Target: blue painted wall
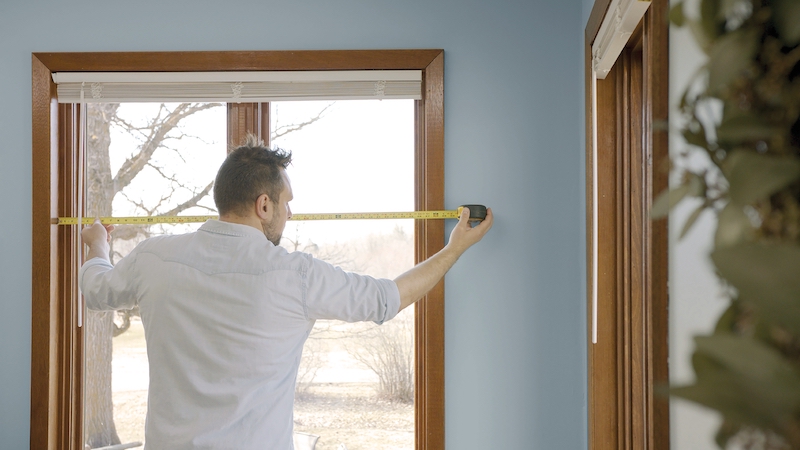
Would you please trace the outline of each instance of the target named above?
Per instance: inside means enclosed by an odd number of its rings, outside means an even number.
[[[581,0],[582,6],[582,19],[581,23],[585,25],[591,13],[591,10],[594,5],[595,1],[593,0]]]
[[[101,0],[3,0],[0,4],[0,143],[0,208],[7,222],[0,244],[0,448],[21,450],[29,446],[31,282],[31,229],[26,221],[31,211],[31,53],[49,51],[129,51],[432,48],[445,48],[446,166],[446,204],[451,205],[474,202],[494,207],[496,226],[485,240],[463,257],[447,277],[446,359],[447,445],[449,449],[586,449],[585,293],[583,151],[583,25],[588,14],[587,1],[517,0],[480,1],[476,0],[227,0],[142,0],[124,3]]]

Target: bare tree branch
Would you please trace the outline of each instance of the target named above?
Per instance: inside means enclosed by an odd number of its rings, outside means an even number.
[[[168,216],[172,216],[177,215],[181,212],[192,207],[197,206],[198,202],[208,195],[211,190],[213,186],[214,182],[212,181],[202,190],[194,195],[193,197],[161,215]]]
[[[177,127],[181,120],[198,112],[219,106],[221,103],[204,103],[196,104],[185,103],[178,105],[173,111],[169,111],[162,105],[162,109],[169,112],[162,118],[160,112],[149,128],[149,132],[138,153],[125,161],[113,179],[113,192],[118,193],[131,182],[142,169],[147,165],[156,149],[160,147],[171,131]]]
[[[126,240],[130,240],[135,239],[141,236],[145,238],[150,237],[150,233],[147,231],[147,227],[140,225],[117,225],[114,230],[112,237],[114,239]],[[123,255],[116,252],[115,253],[119,254],[120,259]]]
[[[287,125],[277,126],[275,130],[271,134],[270,138],[273,140],[278,139],[290,133],[298,131],[316,122],[322,118],[327,110],[335,104],[335,102],[329,104],[324,108],[315,116],[304,122],[299,123],[295,123]]]
[[[152,162],[148,162],[147,165],[148,166],[155,170],[161,177],[171,182],[179,185],[182,187],[184,186],[176,179],[174,175],[171,176],[166,174],[162,168],[153,164]]]

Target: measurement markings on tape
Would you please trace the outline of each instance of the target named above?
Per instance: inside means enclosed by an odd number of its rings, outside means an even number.
[[[459,217],[459,211],[455,210],[437,211],[399,212],[369,213],[331,213],[309,214],[294,214],[290,220],[294,221],[315,220],[347,220],[380,219],[446,219]],[[100,222],[104,224],[121,224],[140,225],[163,224],[194,223],[201,223],[211,219],[218,219],[218,216],[208,215],[204,216],[156,216],[134,217],[99,217]],[[54,224],[61,225],[74,225],[78,223],[78,217],[60,217],[54,220]],[[83,217],[80,222],[85,225],[91,225],[96,219],[92,217]]]
[[[464,207],[470,208],[470,220],[483,220],[486,215],[486,208],[482,205],[464,205],[455,210],[396,212],[345,213],[294,214],[290,220],[294,221],[315,220],[352,220],[375,219],[458,219]],[[196,216],[148,216],[126,217],[99,217],[101,224],[118,224],[141,225],[191,223],[201,223],[211,219],[218,219],[218,216],[210,215],[198,215]],[[73,225],[78,224],[78,217],[59,217],[50,220],[53,225]],[[91,225],[96,219],[92,217],[82,217],[80,221],[85,225]]]

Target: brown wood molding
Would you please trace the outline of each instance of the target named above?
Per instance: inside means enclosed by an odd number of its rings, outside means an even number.
[[[252,134],[258,136],[268,145],[270,136],[270,108],[269,103],[227,103],[227,126],[228,146],[230,150],[241,145],[248,134]]]
[[[354,50],[350,51],[289,51],[109,53],[36,53],[32,55],[32,158],[33,162],[32,261],[31,449],[82,449],[82,335],[75,322],[76,273],[78,253],[74,232],[51,224],[51,217],[76,215],[75,182],[77,176],[73,157],[77,154],[72,133],[79,109],[72,105],[57,105],[52,73],[60,71],[222,71],[245,70],[358,70],[383,69],[423,71],[423,100],[417,102],[416,200],[418,209],[444,209],[444,151],[443,50]],[[417,306],[416,419],[417,449],[437,450],[444,448],[444,288],[442,282]],[[444,227],[442,221],[418,221],[416,260],[428,258],[444,246]],[[236,118],[229,121],[239,135],[260,125],[268,133],[268,114],[257,114],[252,106],[237,110]]]
[[[622,400],[619,396],[622,381],[618,376],[618,364],[622,363],[622,348],[617,345],[617,331],[621,325],[616,302],[607,299],[617,299],[619,286],[617,282],[620,238],[617,229],[617,211],[621,202],[618,186],[618,169],[621,162],[614,152],[607,156],[598,158],[598,186],[601,193],[598,215],[599,223],[598,298],[598,344],[588,343],[589,439],[591,449],[618,449],[621,438],[619,426],[622,421],[623,409]],[[616,130],[622,127],[616,114],[600,114],[598,118],[598,129],[615,131],[599,133],[597,146],[602,149],[616,149],[619,145]],[[615,104],[618,70],[615,66],[603,82],[598,82],[597,89],[598,105]],[[589,141],[587,152],[587,182],[591,183],[591,164],[592,150]],[[592,231],[592,195],[587,196],[588,230]],[[589,278],[588,291],[591,292],[591,252],[588,259]],[[587,309],[591,318],[591,298],[588,298]],[[587,336],[591,336],[591,321],[590,321]],[[588,241],[591,250],[591,235]],[[591,184],[588,189],[591,194]]]
[[[34,55],[32,62],[32,161],[33,165],[32,220],[32,283],[31,424],[31,448],[44,449],[56,449],[58,390],[58,339],[60,331],[58,327],[58,305],[55,296],[57,273],[57,267],[51,263],[57,256],[57,239],[54,228],[49,226],[50,218],[56,214],[56,199],[51,197],[51,193],[57,190],[58,179],[52,174],[53,162],[57,157],[57,150],[52,138],[54,100],[50,71]],[[36,189],[37,184],[43,188]]]
[[[33,163],[32,252],[32,309],[31,448],[53,449],[80,448],[79,436],[70,430],[80,429],[81,367],[81,331],[77,326],[77,279],[78,252],[73,230],[66,227],[59,228],[50,224],[50,217],[77,215],[74,184],[77,177],[75,162],[77,136],[73,136],[74,122],[78,120],[78,107],[73,105],[58,105],[55,98],[55,87],[50,76],[51,72],[34,56],[32,62],[32,153]]]
[[[63,71],[67,72],[100,71],[99,67],[114,67],[103,71],[133,72],[142,71],[236,71],[347,70],[423,70],[443,51],[439,50],[341,50],[335,51],[313,50],[301,50],[299,51],[226,51],[153,52],[35,53],[35,57],[53,72]]]
[[[665,123],[668,109],[668,0],[653,0],[641,24],[606,79],[597,81],[598,182],[599,204],[598,344],[588,344],[589,441],[591,449],[669,449],[669,402],[656,395],[654,387],[668,382],[667,256],[668,252],[666,221],[653,222],[648,218],[653,199],[667,186],[668,149]],[[592,176],[592,73],[591,45],[610,6],[610,0],[596,0],[585,30],[586,141],[587,249],[587,336],[591,336],[592,248]]]
[[[59,343],[59,363],[58,410],[60,417],[58,435],[59,448],[81,448],[80,434],[71,431],[83,428],[82,413],[83,369],[83,329],[77,326],[79,290],[77,284],[77,274],[80,254],[75,237],[75,230],[70,227],[61,227],[57,229],[59,254],[58,260],[58,297],[64,300],[59,302],[59,321],[61,328]],[[58,161],[63,161],[59,169],[58,210],[59,216],[78,216],[76,191],[73,185],[78,178],[79,126],[81,110],[79,105],[69,104],[58,104]]]
[[[440,281],[426,297],[415,305],[416,321],[416,358],[415,375],[416,379],[415,404],[424,404],[425,408],[416,408],[416,449],[444,449],[444,410],[445,406],[444,385],[444,282]],[[423,101],[417,102],[416,159],[416,188],[415,209],[420,210],[444,210],[444,55],[442,51],[423,71]],[[415,225],[416,241],[415,262],[423,261],[444,247],[444,221],[417,221]]]
[[[607,12],[611,2],[611,0],[595,0],[590,16],[587,21],[587,24],[585,28],[585,40],[591,44],[593,42],[602,24],[602,22]],[[591,45],[589,47],[591,50]]]
[[[651,207],[654,199],[669,187],[669,173],[670,169],[668,136],[669,104],[669,1],[657,0],[652,2],[644,21],[644,30],[647,37],[643,50],[643,59],[649,62],[644,68],[644,97],[649,102],[644,109],[649,116],[645,122],[647,128],[643,133],[651,149],[651,158],[648,162],[651,179],[645,197],[648,201],[647,210]],[[661,450],[670,450],[669,424],[670,420],[669,399],[651,392],[654,388],[667,386],[669,382],[669,351],[668,340],[669,332],[668,257],[669,251],[668,220],[662,219],[657,221],[650,221],[650,245],[648,264],[654,269],[647,272],[650,302],[647,317],[647,326],[650,333],[647,350],[649,371],[648,387],[652,390],[649,394],[653,402],[650,421],[655,424],[650,437],[650,448]]]

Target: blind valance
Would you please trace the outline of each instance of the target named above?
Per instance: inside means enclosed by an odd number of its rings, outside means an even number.
[[[420,100],[422,96],[422,72],[418,70],[364,70],[360,71],[293,71],[271,72],[63,72],[53,73],[53,80],[57,85],[58,103],[99,102],[257,102],[311,100],[387,99],[411,99]]]

